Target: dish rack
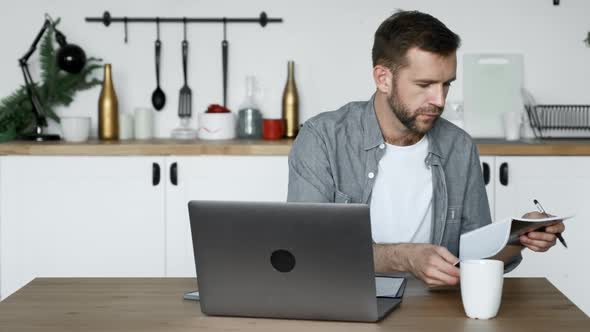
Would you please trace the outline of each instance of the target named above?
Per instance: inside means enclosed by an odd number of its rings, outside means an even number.
[[[542,105],[527,106],[525,107],[530,123],[531,127],[536,138],[590,138],[590,105],[568,105],[546,104]]]

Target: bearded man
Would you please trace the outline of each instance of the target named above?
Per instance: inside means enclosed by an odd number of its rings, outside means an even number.
[[[460,37],[431,15],[415,11],[398,11],[381,24],[375,34],[372,53],[373,73],[376,91],[369,101],[348,103],[336,111],[322,113],[306,121],[293,145],[289,158],[289,175],[288,202],[303,202],[361,203],[370,205],[370,211],[375,271],[380,272],[410,272],[430,286],[456,285],[459,281],[458,256],[460,235],[491,223],[490,211],[482,175],[477,147],[467,133],[441,117],[451,83],[455,80],[457,63],[456,51],[460,45]],[[555,244],[556,234],[565,230],[561,222],[540,231],[521,236],[521,244],[535,251],[546,251]],[[505,259],[505,272],[514,269],[523,258],[519,255]]]

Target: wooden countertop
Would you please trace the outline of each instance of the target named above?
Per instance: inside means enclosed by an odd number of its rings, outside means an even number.
[[[0,155],[103,155],[110,156],[133,155],[288,155],[293,140],[288,139],[272,141],[260,140],[222,140],[216,141],[194,140],[190,141],[167,139],[154,139],[150,140],[108,141],[90,141],[82,143],[70,143],[62,141],[56,142],[30,142],[16,141],[0,144]]]
[[[204,316],[200,311],[198,302],[182,300],[183,293],[197,288],[195,279],[181,278],[150,278],[128,279],[92,278],[36,279],[0,303],[0,331],[28,331],[64,332],[73,331],[143,331],[309,331],[494,331],[590,331],[590,319],[544,278],[505,278],[502,303],[497,317],[490,320],[471,320],[464,314],[459,290],[429,291],[417,280],[410,279],[401,305],[380,323],[356,323]]]
[[[51,142],[29,142],[15,141],[0,144],[0,155],[101,155],[110,156],[133,155],[265,155],[288,155],[293,141],[288,139],[273,141],[257,140],[197,141],[184,141],[167,139],[141,140],[107,142],[97,141],[91,141],[83,143]],[[481,155],[528,156],[590,156],[590,139],[586,140],[557,139],[539,140],[534,139],[511,142],[500,139],[475,139]]]
[[[489,155],[493,156],[497,155],[508,156],[590,156],[590,139],[546,139],[542,140],[538,139],[528,139],[516,141],[508,141],[501,139],[474,139],[481,155]]]

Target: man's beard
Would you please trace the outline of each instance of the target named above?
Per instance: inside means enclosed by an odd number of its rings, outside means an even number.
[[[431,129],[442,113],[444,109],[433,105],[419,108],[413,114],[406,105],[401,102],[397,92],[397,87],[394,86],[394,90],[391,96],[388,96],[387,100],[391,109],[399,121],[410,131],[416,134],[423,135]],[[436,117],[428,121],[422,121],[418,122],[417,117],[421,114],[436,114]]]

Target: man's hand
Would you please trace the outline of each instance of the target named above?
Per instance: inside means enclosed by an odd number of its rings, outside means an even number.
[[[429,286],[457,285],[459,281],[459,270],[454,264],[460,261],[444,247],[427,244],[417,244],[404,243],[400,244],[374,244],[374,252],[375,268],[376,272],[390,272],[395,271],[410,272],[423,281]]]
[[[520,240],[521,244],[533,251],[538,252],[544,252],[546,251],[556,244],[556,234],[561,233],[566,229],[562,221],[555,222],[556,223],[546,227],[543,231],[538,231],[530,232],[526,234],[520,236]],[[550,216],[539,212],[529,212],[524,215],[523,218],[532,218],[530,219],[544,218]]]
[[[454,266],[459,260],[444,247],[428,244],[415,244],[409,248],[409,262],[410,270],[413,274],[426,283],[430,287],[434,286],[457,285],[459,281],[460,272],[458,267]]]

